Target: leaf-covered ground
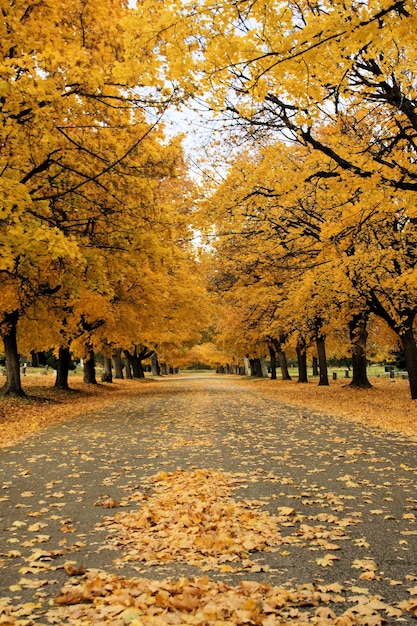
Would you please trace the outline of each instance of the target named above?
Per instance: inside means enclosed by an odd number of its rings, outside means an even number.
[[[68,401],[11,404],[25,407],[28,421],[34,405],[38,411],[30,437],[3,448],[0,479],[0,624],[28,626],[55,624],[135,626],[250,624],[267,626],[293,624],[336,625],[414,624],[417,616],[417,498],[415,443],[410,437],[327,415],[318,410],[278,403],[278,386],[267,388],[264,382],[242,381],[228,377],[176,377],[139,384],[131,381],[68,394]],[[76,420],[76,407],[83,407],[86,416]],[[42,407],[50,417],[41,421]],[[319,397],[310,384],[312,396]]]
[[[372,426],[376,426],[384,430],[401,432],[411,437],[417,437],[417,407],[415,401],[410,399],[409,385],[408,381],[398,378],[392,379],[371,377],[372,389],[355,389],[349,386],[349,381],[343,380],[331,381],[329,386],[317,386],[317,380],[306,384],[299,384],[295,381],[274,381],[262,379],[252,379],[241,383],[281,402],[296,406],[301,406]]]
[[[89,411],[93,411],[112,403],[117,398],[144,393],[144,388],[149,381],[118,381],[114,384],[84,385],[81,374],[70,376],[70,391],[55,390],[53,374],[45,375],[40,374],[27,375],[22,380],[22,386],[27,396],[26,398],[16,398],[12,397],[0,398],[0,447],[23,439],[43,429],[51,424],[72,419]]]
[[[345,380],[331,381],[329,387],[319,387],[314,379],[308,384],[299,384],[295,381],[255,379],[246,380],[238,377],[230,377],[236,382],[252,391],[256,391],[277,401],[296,406],[310,408],[350,420],[376,426],[384,430],[401,432],[411,437],[417,437],[417,410],[415,402],[410,399],[408,381],[400,379],[372,378],[373,389],[368,390],[352,389]],[[0,447],[21,440],[55,422],[68,420],[112,403],[117,399],[149,392],[149,385],[154,382],[151,378],[144,381],[115,380],[113,384],[85,385],[80,374],[70,376],[71,391],[67,392],[55,390],[53,386],[53,374],[46,376],[39,373],[23,377],[23,387],[28,395],[28,399],[4,398],[0,399]]]

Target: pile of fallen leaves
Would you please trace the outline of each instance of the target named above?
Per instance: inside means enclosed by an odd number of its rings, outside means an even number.
[[[225,573],[245,569],[261,571],[264,567],[248,559],[250,552],[261,551],[283,543],[278,526],[278,518],[261,509],[263,502],[255,500],[236,501],[232,496],[232,489],[240,478],[222,472],[211,470],[197,470],[189,472],[179,470],[174,472],[161,472],[151,479],[154,489],[153,496],[138,492],[136,499],[142,501],[137,511],[122,512],[107,520],[108,529],[114,534],[114,545],[129,550],[124,560],[139,561],[152,565],[174,562],[180,562],[199,567],[203,570],[219,569]],[[233,568],[230,563],[238,563],[238,568]]]
[[[252,560],[249,554],[276,551],[285,544],[309,545],[328,552],[316,561],[323,567],[331,566],[338,557],[332,552],[341,548],[335,541],[346,540],[346,527],[358,523],[357,518],[341,518],[327,512],[316,515],[299,515],[293,507],[277,507],[278,516],[263,509],[264,501],[250,499],[234,500],[232,491],[238,487],[246,487],[247,476],[243,474],[231,474],[214,470],[198,469],[193,471],[161,472],[148,479],[154,493],[136,492],[129,497],[130,503],[139,502],[138,510],[116,513],[115,517],[106,517],[103,523],[108,533],[111,547],[124,550],[123,562],[137,562],[152,566],[176,562],[197,566],[203,571],[218,570],[224,573],[243,571],[257,572],[269,570],[269,566]],[[285,528],[285,536],[281,535],[280,526]]]
[[[388,605],[377,597],[340,595],[344,588],[338,583],[318,587],[311,584],[288,588],[259,583],[255,581],[243,581],[237,586],[230,586],[222,582],[215,582],[206,577],[189,579],[183,578],[178,581],[156,581],[140,578],[123,578],[100,571],[91,570],[80,580],[73,578],[63,587],[56,603],[59,607],[48,609],[46,616],[48,623],[69,624],[83,626],[110,624],[114,626],[157,626],[189,624],[196,626],[256,625],[263,626],[309,625],[322,626],[378,626],[383,624],[386,616],[398,616],[402,614],[401,610]]]

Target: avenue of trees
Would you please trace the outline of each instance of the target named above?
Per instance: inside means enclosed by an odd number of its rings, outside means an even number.
[[[326,349],[352,356],[354,386],[369,387],[366,371],[368,334],[379,337],[375,352],[398,342],[403,350],[413,400],[417,398],[417,350],[415,332],[417,308],[417,110],[417,14],[413,0],[321,1],[258,0],[173,2],[143,0],[134,7],[122,0],[66,0],[54,3],[26,1],[3,3],[0,69],[0,248],[0,331],[6,356],[7,380],[3,393],[22,393],[18,355],[53,347],[58,358],[57,386],[66,388],[70,353],[85,358],[85,382],[94,382],[94,352],[99,351],[108,359],[123,356],[134,364],[152,353],[164,360],[179,360],[185,349],[200,342],[204,327],[215,326],[206,345],[194,353],[219,361],[268,354],[286,376],[285,350],[292,349],[299,359],[299,381],[306,381],[306,351],[315,345],[320,385],[327,385]],[[167,111],[188,101],[203,102],[223,134],[217,135],[232,154],[221,182],[195,182],[189,176],[180,138],[164,135],[163,119]],[[196,228],[209,245],[199,253],[192,244]],[[215,147],[221,159],[222,144]]]
[[[166,19],[172,21],[166,3],[142,2],[137,10],[130,9],[122,0],[43,2],[2,2],[0,78],[0,161],[0,330],[6,358],[6,383],[2,393],[22,394],[18,355],[53,348],[59,358],[56,386],[67,388],[70,352],[85,359],[85,382],[95,382],[93,363],[96,349],[109,358],[123,351],[126,358],[139,365],[137,357],[157,349],[159,357],[166,360],[182,350],[182,343],[196,341],[204,321],[204,294],[190,241],[192,236],[188,216],[192,208],[192,186],[187,175],[180,139],[166,139],[160,119],[180,95],[167,74],[169,62],[164,53],[162,35]]]
[[[278,351],[291,333],[301,359],[309,342],[316,341],[318,359],[322,364],[320,382],[325,385],[325,336],[336,326],[345,328],[351,341],[355,385],[368,386],[365,367],[367,324],[371,316],[383,321],[402,345],[413,399],[417,399],[417,353],[415,330],[417,307],[416,255],[417,127],[416,5],[413,1],[292,2],[271,0],[229,3],[208,1],[201,7],[199,41],[204,41],[204,54],[195,63],[204,76],[202,87],[213,110],[219,112],[230,130],[230,140],[249,146],[237,156],[223,183],[208,203],[213,233],[217,234],[213,281],[229,301],[229,318],[221,322],[228,336],[248,338],[251,332],[270,341]]]

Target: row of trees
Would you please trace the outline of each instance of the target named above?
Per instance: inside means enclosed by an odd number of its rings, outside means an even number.
[[[417,306],[416,206],[417,176],[417,125],[416,6],[412,0],[327,1],[257,0],[233,3],[208,1],[199,5],[198,40],[205,48],[194,59],[196,71],[202,74],[201,92],[224,121],[235,143],[249,142],[249,147],[237,157],[225,180],[204,209],[210,216],[217,239],[213,281],[229,299],[229,313],[221,323],[228,332],[236,324],[246,339],[254,326],[257,336],[270,337],[275,346],[283,344],[289,334],[298,336],[295,344],[300,356],[305,353],[306,343],[313,337],[325,372],[324,339],[331,330],[342,332],[343,322],[351,341],[358,384],[367,384],[365,368],[366,325],[372,315],[379,326],[384,322],[401,343],[407,365],[412,399],[417,399],[417,351],[415,333]]]
[[[165,111],[183,95],[170,76],[178,61],[165,52],[163,35],[166,23],[175,21],[166,2],[142,2],[134,9],[122,0],[70,0],[54,3],[39,1],[2,3],[0,70],[0,332],[5,350],[7,381],[2,393],[22,394],[18,354],[54,347],[59,358],[56,385],[67,388],[70,351],[84,359],[90,382],[94,382],[93,362],[95,349],[108,357],[124,348],[131,357],[153,349],[166,361],[182,351],[184,343],[195,341],[204,322],[204,292],[191,242],[190,215],[193,205],[193,195],[179,138],[167,139],[161,126]]]
[[[320,385],[328,385],[326,342],[332,357],[350,357],[353,365],[353,386],[370,387],[367,375],[367,342],[369,330],[371,335],[371,353],[374,360],[388,358],[390,349],[396,347],[396,337],[384,320],[379,319],[364,293],[358,289],[358,275],[400,305],[395,269],[401,261],[397,253],[407,240],[413,246],[409,227],[397,228],[387,222],[388,216],[382,212],[377,230],[375,221],[359,234],[349,231],[344,239],[334,236],[334,230],[347,223],[346,211],[351,210],[344,183],[332,177],[324,182],[310,176],[317,166],[315,152],[307,149],[279,145],[240,154],[225,181],[202,208],[204,222],[209,214],[215,233],[212,239],[212,290],[222,298],[218,316],[218,343],[229,352],[229,359],[241,362],[243,355],[258,356],[269,353],[272,363],[278,361],[284,379],[288,377],[285,355],[286,348],[298,357],[300,382],[307,382],[307,351],[318,357]],[[372,200],[377,207],[381,200],[374,192]],[[363,211],[357,202],[355,211]]]
[[[206,188],[198,228],[209,236],[213,252],[212,286],[220,293],[219,325],[241,355],[260,338],[280,357],[291,336],[301,363],[308,343],[314,338],[325,384],[325,337],[347,335],[352,343],[356,384],[366,384],[366,343],[369,319],[381,330],[382,321],[401,342],[407,364],[412,398],[417,398],[417,351],[414,330],[417,307],[416,253],[417,125],[416,11],[412,0],[329,1],[247,0],[167,3],[144,0],[133,9],[125,0],[105,0],[98,6],[90,0],[68,0],[58,3],[24,1],[2,5],[0,68],[0,224],[1,242],[0,331],[7,356],[7,392],[21,393],[17,355],[17,336],[21,352],[54,346],[64,365],[71,349],[91,362],[95,348],[108,356],[122,347],[132,353],[151,348],[168,357],[196,340],[208,317],[207,300],[193,246],[190,220],[196,193],[189,181],[179,140],[164,137],[161,121],[167,109],[192,97],[205,101],[222,123],[229,147],[246,142],[219,189]],[[65,386],[65,368],[57,383]]]

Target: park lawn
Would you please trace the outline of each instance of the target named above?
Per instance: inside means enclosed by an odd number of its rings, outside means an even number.
[[[409,437],[417,439],[417,403],[409,398],[408,381],[397,378],[394,381],[388,378],[371,378],[373,389],[361,390],[350,388],[347,380],[330,381],[329,387],[319,387],[313,378],[308,384],[300,384],[295,380],[287,381],[264,379],[248,379],[237,376],[229,376],[232,380],[261,395],[276,398],[277,402],[299,407],[307,415],[308,411],[323,412],[339,418],[361,422],[388,431],[397,431]],[[0,447],[17,442],[35,433],[51,424],[72,419],[78,415],[98,410],[117,403],[118,399],[146,393],[152,390],[154,381],[150,378],[143,380],[116,380],[112,384],[84,385],[81,374],[71,374],[69,382],[72,390],[67,392],[55,390],[53,386],[54,379],[52,373],[46,376],[42,375],[38,372],[32,372],[23,378],[22,384],[28,398],[0,398]]]

